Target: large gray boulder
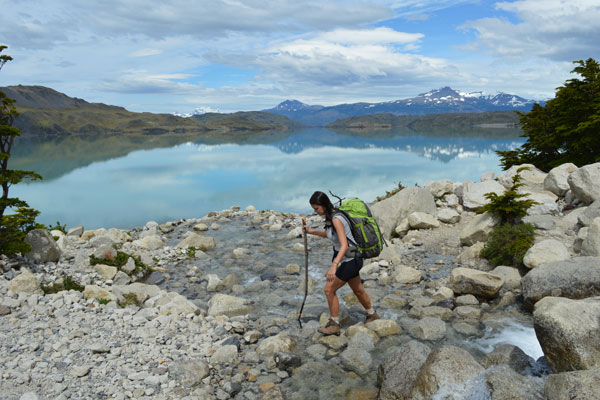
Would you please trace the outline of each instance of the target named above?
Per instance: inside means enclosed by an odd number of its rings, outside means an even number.
[[[533,315],[535,332],[549,365],[554,373],[595,368],[600,368],[600,297],[594,297],[581,300],[575,300],[557,297],[546,297],[536,303]]]
[[[484,369],[466,350],[453,346],[446,345],[435,350],[430,353],[420,370],[414,383],[411,393],[410,399],[419,400],[432,399],[435,394],[442,391],[450,393],[454,396],[444,398],[457,399],[465,398],[465,395],[475,383],[475,379],[484,372]]]
[[[61,251],[53,238],[47,230],[43,229],[34,229],[27,233],[24,241],[32,247],[31,251],[25,254],[25,257],[29,260],[35,263],[56,262],[60,259]]]
[[[349,347],[340,354],[340,358],[345,368],[355,372],[360,375],[364,376],[369,372],[372,361],[372,358],[369,352],[361,348],[355,347]]]
[[[595,296],[600,296],[600,258],[596,257],[577,257],[567,260],[554,262],[540,265],[529,272],[521,279],[522,292],[525,306],[532,310],[534,304],[541,299],[547,296],[560,296],[575,299],[580,299]]]
[[[582,211],[577,217],[577,222],[584,226],[589,226],[595,218],[600,217],[600,200],[596,200]]]
[[[416,187],[412,188],[405,188],[389,198],[375,203],[370,206],[372,212],[384,234],[389,239],[395,227],[399,225],[401,221],[411,213],[417,211],[435,215],[436,208],[434,199],[429,189]]]
[[[460,241],[462,245],[470,246],[478,242],[485,242],[491,233],[494,227],[499,221],[497,218],[488,213],[484,213],[475,216],[465,225],[460,233]]]
[[[525,373],[532,367],[535,362],[535,360],[518,347],[510,344],[502,344],[497,346],[481,360],[481,365],[487,368],[497,365],[507,365],[512,369],[520,373]]]
[[[24,268],[21,273],[10,281],[8,285],[9,291],[16,293],[22,293],[43,295],[40,283],[34,274]]]
[[[600,199],[600,185],[597,183],[600,182],[600,163],[596,163],[594,164],[590,164],[582,167],[570,174],[568,178],[568,183],[574,195],[585,204],[591,204],[596,200]]]
[[[463,205],[465,209],[472,210],[476,210],[482,207],[490,201],[484,195],[491,192],[501,195],[506,191],[505,187],[496,181],[492,180],[487,181],[472,183],[465,183],[463,187]]]
[[[567,180],[570,174],[578,169],[576,165],[572,163],[566,163],[561,165],[550,170],[548,174],[544,180],[544,189],[549,191],[560,197],[564,197],[564,196],[570,188]]]
[[[487,370],[485,374],[486,383],[491,393],[491,400],[518,400],[516,399],[540,400],[544,400],[544,378],[522,375],[512,369],[507,365],[500,365]],[[468,398],[472,399],[487,398],[474,396]]]
[[[581,254],[584,256],[591,256],[600,257],[600,217],[596,217],[591,223],[588,230],[587,235],[583,241],[581,247]]]
[[[523,260],[523,264],[527,267],[531,269],[545,263],[565,260],[570,258],[569,251],[563,243],[555,239],[547,239],[533,245],[525,254]]]
[[[599,398],[598,391],[599,391],[598,382],[600,382],[600,369],[591,369],[589,370],[575,371],[549,375],[545,385],[545,394],[547,400],[562,400],[566,399],[589,400],[596,400]]]
[[[284,333],[280,333],[280,334],[262,339],[258,344],[256,351],[259,355],[263,357],[267,357],[272,356],[277,353],[284,352],[291,353],[295,347],[297,343],[296,341],[288,335]]]
[[[543,190],[544,186],[544,182],[547,174],[540,170],[532,164],[522,164],[520,165],[513,166],[506,171],[497,178],[500,183],[507,189],[513,186],[513,177],[518,173],[521,178],[522,188],[526,190],[537,191]],[[522,169],[520,173],[518,169]]]
[[[493,298],[497,295],[503,284],[503,279],[499,276],[490,273],[468,268],[461,267],[453,269],[450,278],[451,287],[455,294],[470,294],[487,298]]]
[[[378,368],[377,375],[378,386],[380,387],[378,400],[386,400],[409,399],[411,389],[413,383],[416,379],[420,369],[425,362],[431,350],[427,345],[415,340],[411,340],[400,347],[382,361]]]

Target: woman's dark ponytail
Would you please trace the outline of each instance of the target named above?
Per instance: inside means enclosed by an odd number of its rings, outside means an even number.
[[[312,205],[316,205],[323,206],[325,210],[325,215],[326,225],[332,225],[332,217],[335,210],[328,196],[323,192],[319,191],[315,191],[308,202]]]

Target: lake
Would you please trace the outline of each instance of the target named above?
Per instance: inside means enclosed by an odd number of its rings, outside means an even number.
[[[82,224],[88,230],[102,227],[133,228],[152,220],[160,223],[186,218],[199,218],[214,210],[222,210],[234,205],[244,207],[252,205],[259,209],[272,209],[284,212],[311,212],[307,199],[315,190],[330,191],[342,197],[358,197],[370,202],[401,184],[405,186],[422,185],[428,181],[444,179],[478,181],[481,174],[487,172],[500,173],[499,158],[494,151],[512,149],[521,145],[524,140],[514,133],[508,138],[498,137],[497,130],[488,129],[491,135],[460,137],[419,136],[387,132],[374,137],[364,137],[364,133],[341,134],[319,127],[293,133],[271,133],[244,143],[217,143],[199,139],[164,137],[131,138],[118,136],[99,138],[72,137],[53,140],[34,140],[19,137],[8,166],[13,169],[33,170],[44,176],[44,180],[17,184],[11,188],[10,195],[26,200],[32,207],[41,211],[38,221],[45,224],[53,224],[57,221],[70,227]]]

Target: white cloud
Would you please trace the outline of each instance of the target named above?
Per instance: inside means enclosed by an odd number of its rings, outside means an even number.
[[[141,49],[133,52],[128,55],[131,57],[144,57],[162,54],[162,50],[156,49],[144,48],[146,49]]]
[[[477,40],[465,48],[473,50],[481,49],[493,55],[515,60],[519,60],[535,56],[558,61],[571,61],[577,59],[593,57],[600,53],[600,22],[600,3],[596,0],[543,0],[522,0],[513,2],[500,2],[495,5],[500,10],[515,13],[521,22],[515,23],[503,18],[485,18],[469,22],[463,26],[467,29],[474,29],[477,33]]]

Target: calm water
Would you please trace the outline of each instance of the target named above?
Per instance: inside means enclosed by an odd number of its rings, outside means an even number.
[[[174,138],[153,138],[135,139],[116,137],[98,139],[72,138],[50,141],[22,140],[16,144],[10,163],[11,168],[30,169],[43,175],[45,180],[13,186],[10,193],[23,199],[42,212],[38,220],[46,225],[59,221],[69,227],[81,224],[87,229],[106,227],[132,228],[153,220],[158,222],[203,216],[213,210],[221,210],[233,205],[298,212],[310,211],[307,201],[314,190],[331,191],[343,197],[358,196],[369,202],[400,184],[407,186],[421,185],[428,181],[447,178],[455,181],[478,180],[483,172],[502,172],[495,151],[518,147],[523,142],[518,136],[510,139],[493,139],[477,137],[453,137],[397,136],[374,138],[342,135],[323,129],[308,129],[294,134],[270,134],[252,143],[218,144]]]

